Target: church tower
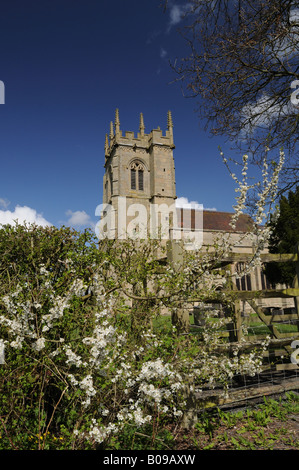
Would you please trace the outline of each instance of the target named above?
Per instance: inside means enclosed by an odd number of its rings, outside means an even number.
[[[167,129],[164,135],[160,128],[153,129],[149,134],[145,133],[145,128],[143,114],[140,114],[139,129],[136,137],[132,131],[127,131],[123,134],[120,128],[119,110],[115,111],[115,121],[110,123],[110,130],[105,139],[105,172],[103,180],[103,204],[109,204],[113,209],[115,217],[115,226],[116,234],[121,222],[123,228],[125,214],[126,216],[126,230],[136,216],[140,206],[144,207],[144,213],[149,221],[152,208],[157,205],[175,206],[176,193],[175,172],[173,153],[174,146],[173,137],[173,125],[171,111],[167,115]]]

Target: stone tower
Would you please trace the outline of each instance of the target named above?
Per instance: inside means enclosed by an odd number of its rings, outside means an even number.
[[[167,129],[164,135],[159,127],[152,130],[149,134],[145,133],[145,126],[142,112],[140,116],[139,131],[135,137],[133,131],[127,131],[123,134],[120,128],[119,112],[117,108],[115,115],[115,121],[110,123],[110,133],[105,136],[105,172],[103,180],[103,205],[108,204],[112,211],[115,222],[113,228],[116,234],[120,235],[120,227],[129,231],[142,229],[138,224],[138,218],[146,218],[149,227],[152,208],[158,206],[175,207],[176,192],[175,173],[173,154],[174,145],[173,138],[173,125],[171,111],[167,115]],[[134,219],[136,224],[131,225]]]

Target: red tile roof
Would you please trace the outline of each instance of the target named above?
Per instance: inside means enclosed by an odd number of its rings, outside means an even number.
[[[203,229],[206,230],[232,231],[234,230],[229,225],[233,215],[233,213],[213,211],[203,211]],[[236,229],[233,231],[243,232],[247,232],[252,228],[253,222],[250,216],[242,214],[238,218],[236,225]]]
[[[229,212],[209,211],[203,210],[203,230],[210,230],[232,232],[230,231],[246,232],[250,230],[253,224],[251,217],[249,215],[241,214],[237,221],[235,230],[229,225],[232,217],[234,214]],[[190,209],[182,209],[180,208],[176,210],[180,212],[180,216],[178,213],[178,219],[181,215],[181,227],[189,228],[191,222],[191,228],[194,228],[195,214],[195,209],[191,209],[191,215],[190,213]]]

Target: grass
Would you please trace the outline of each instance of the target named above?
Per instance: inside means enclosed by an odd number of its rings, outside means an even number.
[[[256,314],[252,314],[250,317],[250,322],[248,326],[248,332],[249,336],[254,335],[271,335],[271,330],[269,327],[259,320]],[[162,328],[167,329],[171,328],[171,315],[162,315],[154,319],[153,324],[154,328],[160,329]],[[274,323],[275,326],[280,333],[288,333],[292,334],[298,332],[298,326],[288,323]],[[193,334],[201,331],[201,328],[192,328],[192,326],[194,323],[194,319],[193,315],[189,315],[191,328],[190,330]],[[225,327],[222,327],[223,331],[227,331]]]
[[[200,414],[194,427],[188,430],[181,427],[179,423],[170,422],[166,417],[153,416],[152,422],[140,427],[127,424],[120,433],[113,435],[108,445],[104,446],[106,450],[154,450],[158,451],[211,450],[299,450],[299,394],[290,391],[283,397],[277,400],[265,398],[262,404],[240,409],[236,411],[225,411],[217,409],[206,410]],[[62,432],[58,436],[48,436],[48,443],[46,449],[67,450],[67,436]],[[43,440],[44,436],[32,435],[29,439],[32,444],[32,449],[35,449],[39,439]],[[6,436],[0,434],[0,448],[2,438]]]
[[[221,410],[207,411],[201,414],[194,428],[188,430],[181,428],[178,424],[161,421],[157,427],[157,421],[153,425],[149,424],[141,428],[127,426],[122,433],[114,438],[109,445],[109,449],[136,450],[299,450],[299,395],[291,392],[283,398],[276,400],[264,398],[264,402],[259,405],[232,412],[226,412]]]
[[[192,434],[192,444],[196,449],[205,450],[217,449],[222,450],[271,450],[280,449],[299,450],[299,395],[292,393],[288,393],[284,399],[276,400],[264,398],[264,403],[258,406],[234,412],[225,412],[218,410],[217,414],[211,415],[205,413],[200,419],[196,425]],[[191,437],[185,434],[185,438],[180,440],[180,448],[184,448],[184,442]]]
[[[271,334],[271,329],[261,321],[259,320],[257,315],[255,314],[251,314],[250,317],[250,322],[248,326],[248,329],[249,335],[266,335]],[[296,324],[286,323],[273,322],[273,324],[277,329],[280,333],[288,333],[292,334],[298,332],[298,328]]]

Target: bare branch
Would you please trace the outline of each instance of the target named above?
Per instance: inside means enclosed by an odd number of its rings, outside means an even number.
[[[255,162],[259,162],[266,146],[271,149],[283,147],[289,153],[289,161],[298,161],[299,109],[291,101],[291,83],[299,77],[299,26],[298,3],[294,0],[217,0],[193,0],[191,9],[187,14],[188,25],[181,31],[190,49],[190,54],[173,67],[181,81],[187,96],[198,99],[197,113],[206,123],[205,129],[209,129],[213,135],[221,135],[232,141],[236,147],[252,151]]]

